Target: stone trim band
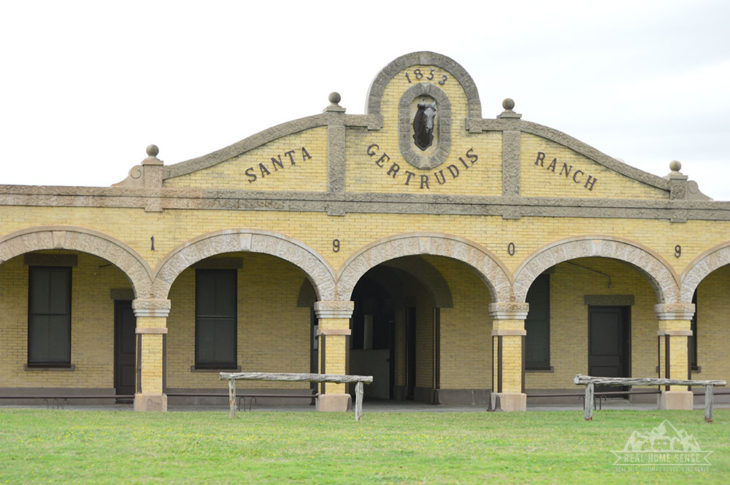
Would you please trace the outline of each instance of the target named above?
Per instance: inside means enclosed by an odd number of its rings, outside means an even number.
[[[136,334],[161,334],[163,335],[168,333],[168,329],[166,328],[136,328],[135,331]]]

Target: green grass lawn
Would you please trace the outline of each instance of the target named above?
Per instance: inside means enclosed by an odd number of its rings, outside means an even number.
[[[583,422],[582,411],[511,413],[368,413],[366,404],[362,423],[355,423],[352,413],[327,413],[241,412],[232,421],[225,410],[210,412],[135,413],[127,411],[83,411],[27,409],[0,409],[0,483],[27,483],[68,482],[91,483],[129,482],[134,483],[273,483],[290,482],[323,483],[484,483],[494,479],[506,483],[730,483],[730,410],[715,410],[715,424],[705,424],[702,411],[597,411],[592,422]],[[646,433],[666,419],[678,429],[694,436],[703,451],[712,451],[707,460],[712,464],[703,470],[660,467],[654,470],[638,467],[622,469],[613,465],[617,458],[610,452],[622,450],[634,430]]]

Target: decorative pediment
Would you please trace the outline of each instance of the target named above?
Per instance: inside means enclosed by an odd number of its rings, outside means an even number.
[[[448,57],[430,52],[416,52],[399,57],[383,68],[376,76],[367,95],[366,114],[346,114],[338,93],[332,93],[329,106],[320,114],[278,125],[208,155],[161,168],[162,187],[244,192],[301,192],[327,194],[330,201],[364,194],[376,201],[379,195],[473,197],[475,202],[494,203],[495,199],[508,197],[511,205],[527,199],[580,199],[637,200],[708,199],[677,169],[665,178],[649,174],[602,153],[588,145],[556,130],[524,120],[514,110],[515,102],[508,98],[503,103],[503,111],[494,118],[482,118],[482,106],[475,82],[463,67]],[[148,187],[141,174],[155,171],[148,159],[140,167],[136,167],[122,186]]]

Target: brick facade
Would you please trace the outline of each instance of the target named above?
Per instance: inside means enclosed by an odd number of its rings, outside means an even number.
[[[333,94],[323,113],[276,126],[209,155],[166,166],[153,146],[125,180],[108,188],[0,186],[0,396],[28,392],[115,394],[115,300],[132,300],[136,321],[135,408],[142,410],[167,409],[167,394],[204,393],[223,389],[215,369],[196,369],[196,268],[233,268],[236,276],[236,366],[248,371],[348,373],[353,352],[387,383],[377,390],[386,398],[444,402],[487,403],[491,392],[503,410],[523,410],[529,393],[573,389],[572,376],[591,371],[590,343],[594,308],[619,308],[628,334],[621,356],[630,375],[685,377],[690,371],[690,328],[697,298],[697,366],[691,371],[703,378],[728,379],[730,359],[723,346],[730,336],[724,290],[730,282],[730,203],[708,200],[674,163],[667,178],[644,173],[556,130],[522,120],[509,99],[495,118],[484,118],[476,84],[461,66],[444,56],[426,52],[403,55],[384,68],[372,84],[365,114],[347,114]],[[71,361],[55,367],[28,366],[29,267],[67,263],[72,255]],[[527,294],[536,277],[549,272],[549,369],[525,369]],[[412,116],[420,102],[436,105],[432,146],[413,149]],[[342,410],[350,402],[345,385],[326,384],[318,405],[324,410]],[[251,392],[307,393],[308,384],[240,383]]]

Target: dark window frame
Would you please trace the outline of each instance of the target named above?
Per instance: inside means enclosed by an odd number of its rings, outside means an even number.
[[[238,297],[238,271],[235,269],[214,269],[200,268],[196,270],[195,287],[195,307],[194,311],[195,317],[194,369],[211,370],[209,369],[235,370],[239,369],[237,362],[237,344],[238,322],[238,307],[237,303]],[[234,361],[230,362],[215,361],[213,362],[201,362],[199,356],[199,344],[201,328],[199,321],[200,314],[198,313],[199,305],[199,290],[200,280],[199,276],[201,272],[233,275],[232,282],[233,280],[233,333],[232,337]],[[207,316],[209,318],[216,316]]]
[[[28,305],[27,312],[28,316],[27,325],[27,368],[72,368],[71,360],[72,348],[72,267],[68,266],[29,266],[28,275]],[[67,328],[68,340],[68,347],[66,350],[67,358],[63,360],[33,359],[32,352],[32,333],[31,329],[34,315],[52,315],[52,313],[33,313],[34,273],[44,270],[47,271],[62,271],[66,273],[66,313],[53,315],[66,315],[66,320],[65,324]]]
[[[543,273],[537,277],[532,284],[538,283],[538,279],[544,278],[546,287],[545,317],[546,327],[546,341],[545,341],[547,360],[537,365],[531,364],[528,359],[527,352],[527,339],[530,334],[527,330],[528,322],[532,308],[528,309],[528,315],[525,321],[525,327],[527,334],[525,337],[525,371],[552,371],[550,345],[551,347],[551,334],[550,303],[550,277],[549,273]],[[529,296],[530,292],[528,289],[528,297],[525,299],[529,302]]]

